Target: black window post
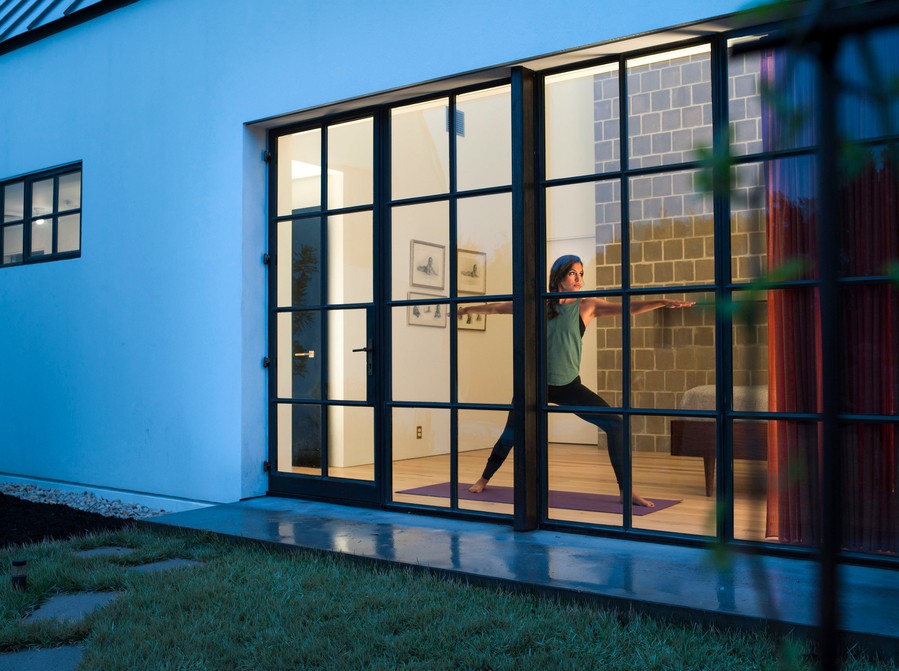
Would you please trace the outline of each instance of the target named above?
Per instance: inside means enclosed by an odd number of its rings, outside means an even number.
[[[513,527],[516,531],[534,530],[538,523],[537,501],[538,497],[537,465],[538,347],[536,260],[535,137],[535,77],[533,72],[519,67],[512,70],[512,210],[513,232],[513,365],[514,372],[513,395],[515,400],[514,503]]]

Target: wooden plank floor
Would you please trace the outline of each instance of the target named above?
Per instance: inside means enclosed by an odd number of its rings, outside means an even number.
[[[676,506],[643,516],[633,515],[633,528],[709,537],[715,537],[715,498],[705,496],[703,463],[700,458],[672,456],[665,454],[636,452],[633,456],[634,490],[644,497],[680,500]],[[555,490],[617,494],[617,487],[606,451],[589,445],[553,444],[550,448],[549,471],[550,488]],[[736,460],[734,470],[735,493],[734,512],[735,537],[744,540],[764,540],[766,466],[765,462]],[[449,507],[449,499],[395,493],[407,489],[450,481],[450,460],[448,454],[394,462],[394,502]],[[550,519],[614,526],[622,526],[621,515],[557,509],[550,509]],[[474,482],[479,476],[490,450],[476,450],[459,453],[460,482]],[[481,501],[459,500],[459,509],[482,511],[512,515],[512,505]],[[331,468],[332,476],[369,480],[374,476],[370,465],[343,469]],[[513,460],[511,456],[491,481],[491,485],[512,486]]]

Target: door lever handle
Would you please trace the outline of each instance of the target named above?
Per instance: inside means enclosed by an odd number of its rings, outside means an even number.
[[[315,351],[313,350],[308,350],[310,351],[302,352],[298,352],[294,354],[295,357],[312,358],[316,357],[315,356]]]
[[[352,352],[373,352],[375,348],[368,346],[360,348],[352,349]]]

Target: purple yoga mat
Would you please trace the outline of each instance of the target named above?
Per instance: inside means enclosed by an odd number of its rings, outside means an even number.
[[[549,491],[549,507],[553,508],[622,514],[622,506],[616,495],[561,491]],[[511,504],[513,500],[513,487],[488,485],[482,493],[476,494],[468,491],[469,484],[459,484],[458,497],[464,500],[477,500]],[[448,498],[450,493],[450,483],[446,482],[411,489],[403,490],[397,493]],[[654,508],[639,506],[632,506],[632,514],[636,516],[646,515],[663,510],[677,504],[680,500],[648,498],[656,504]]]

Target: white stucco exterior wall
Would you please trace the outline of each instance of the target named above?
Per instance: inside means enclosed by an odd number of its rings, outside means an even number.
[[[567,0],[559,6],[536,0],[459,1],[448,5],[413,1],[362,2],[345,0],[143,0],[0,57],[0,180],[80,160],[83,164],[82,256],[78,259],[0,269],[0,477],[82,488],[175,509],[200,503],[223,502],[265,493],[267,481],[261,465],[267,454],[266,373],[260,363],[266,351],[266,274],[260,258],[266,247],[264,133],[245,127],[246,122],[347,98],[735,11],[743,3],[720,0],[671,3],[666,0],[623,3],[600,0]]]

